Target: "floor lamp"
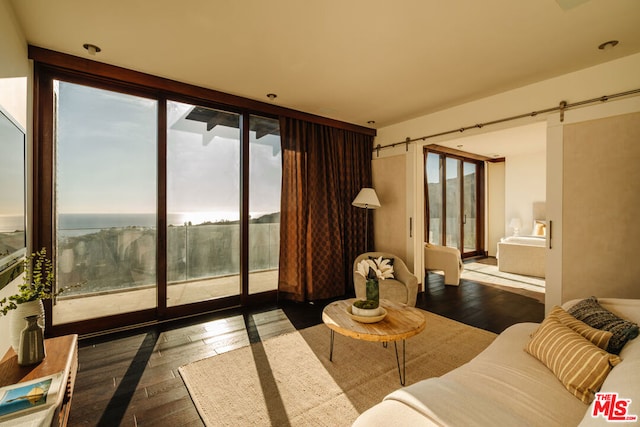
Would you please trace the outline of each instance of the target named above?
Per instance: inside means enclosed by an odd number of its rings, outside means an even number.
[[[352,205],[366,210],[365,231],[365,252],[369,251],[368,250],[368,209],[375,209],[381,207],[379,200],[374,189],[364,187],[366,188],[362,188],[354,200],[353,199]]]

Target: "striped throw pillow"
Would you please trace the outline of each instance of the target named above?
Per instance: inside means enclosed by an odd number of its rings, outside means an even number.
[[[618,356],[610,354],[596,346],[576,332],[553,317],[546,317],[525,349],[530,354],[547,366],[562,383],[569,392],[586,404],[590,403],[606,378],[612,367],[618,364],[621,360]]]
[[[551,311],[548,316],[556,319],[566,326],[567,326],[600,348],[606,350],[613,333],[609,331],[601,330],[590,326],[574,317],[559,306],[555,306]]]

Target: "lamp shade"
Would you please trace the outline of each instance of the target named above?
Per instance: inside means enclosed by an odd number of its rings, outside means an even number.
[[[352,205],[357,207],[371,209],[375,209],[381,207],[381,206],[375,191],[373,188],[362,188],[354,200],[353,199]]]

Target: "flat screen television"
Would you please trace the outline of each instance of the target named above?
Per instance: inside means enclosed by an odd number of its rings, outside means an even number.
[[[22,273],[22,261],[26,252],[26,198],[26,161],[25,157],[26,147],[25,130],[0,106],[0,290]]]

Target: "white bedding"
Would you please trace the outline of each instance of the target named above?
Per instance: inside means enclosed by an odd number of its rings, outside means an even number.
[[[518,244],[536,246],[545,246],[546,241],[546,237],[542,236],[511,236],[502,239],[501,242],[503,243]]]

